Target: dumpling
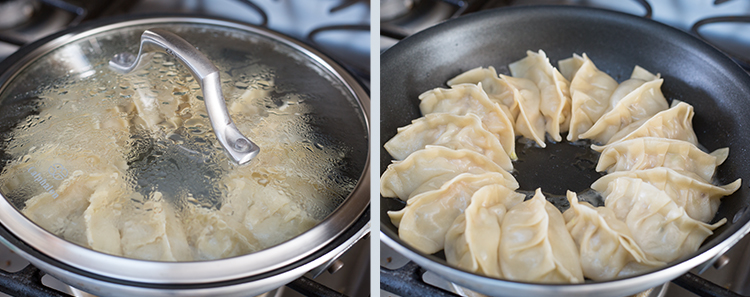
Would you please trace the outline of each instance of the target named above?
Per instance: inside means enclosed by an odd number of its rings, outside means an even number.
[[[476,191],[485,186],[494,184],[494,180],[471,174],[461,174],[444,184],[441,188],[425,192],[412,197],[407,201],[407,205],[401,210],[388,212],[390,218],[399,230],[399,237],[403,240],[424,253],[432,254],[444,248],[445,235],[458,215],[462,213],[469,203],[472,196]],[[504,186],[506,184],[495,184]],[[511,192],[514,187],[510,187]]]
[[[666,265],[666,263],[653,260],[648,258],[633,239],[630,231],[625,223],[617,219],[611,209],[604,207],[594,207],[586,202],[579,202],[575,192],[567,191],[567,197],[571,207],[563,213],[567,228],[578,247],[583,275],[596,281],[604,281],[649,271]]]
[[[566,228],[564,218],[558,209],[546,200],[540,189],[537,189],[534,197],[517,205],[509,210],[504,217],[501,229],[500,252],[500,261],[503,277],[510,280],[547,283],[580,283],[584,282],[577,246]]]
[[[263,199],[256,199],[248,209],[241,224],[252,233],[261,249],[267,248],[283,242],[304,232],[315,226],[319,221],[312,217],[311,213],[300,205],[291,201],[279,207],[274,203],[269,201],[279,197],[283,197],[288,200],[289,198],[282,195],[272,195],[263,196]],[[278,228],[278,226],[283,226],[283,228]]]
[[[569,81],[573,81],[572,80],[576,73],[580,68],[583,65],[584,61],[583,57],[574,53],[572,57],[558,61],[558,68],[563,77]]]
[[[654,80],[658,79],[662,76],[658,73],[656,75],[641,67],[637,65],[636,65],[633,70],[631,74],[631,79],[639,79],[645,82]]]
[[[724,186],[716,186],[710,183],[703,181],[698,177],[688,172],[680,172],[667,168],[660,167],[656,168],[643,170],[617,172],[606,175],[593,183],[590,188],[601,193],[605,192],[609,184],[621,177],[637,178],[653,186],[657,189],[663,191],[678,206],[684,208],[687,213],[691,218],[704,222],[709,222],[715,215],[717,211],[722,197],[733,194],[741,185],[741,179],[738,179],[732,183]]]
[[[588,131],[579,135],[579,139],[591,139],[596,142],[604,144],[609,143],[611,138],[619,131],[623,129],[629,124],[640,120],[647,119],[656,114],[660,111],[665,110],[669,107],[665,98],[660,89],[663,79],[651,81],[645,83],[619,101],[613,109],[601,116]]]
[[[436,145],[454,149],[468,149],[483,154],[507,171],[511,171],[513,167],[511,161],[496,136],[484,129],[479,118],[473,114],[469,114],[462,116],[457,116],[445,113],[434,113],[415,120],[409,125],[398,129],[398,133],[383,146],[396,160],[402,160],[412,153],[429,145]]]
[[[423,93],[419,96],[420,101],[420,109],[423,115],[434,113],[449,113],[455,115],[465,115],[469,113],[474,113],[481,119],[486,129],[496,135],[508,155],[515,160],[515,136],[513,126],[507,115],[498,104],[491,101],[483,90],[481,86],[470,84],[453,85],[450,89],[437,88]]]
[[[122,211],[122,226],[120,231],[123,257],[157,261],[186,261],[193,260],[192,252],[188,245],[187,238],[183,227],[160,192],[154,192],[151,198],[142,199],[137,202],[127,203]]]
[[[252,84],[238,97],[229,104],[228,108],[232,115],[239,115],[243,116],[252,115],[258,115],[267,112],[259,108],[259,103],[263,101],[260,101],[268,97],[273,89],[275,84],[274,78],[267,78],[265,79],[261,79],[257,81],[251,80]]]
[[[113,173],[112,178],[108,180],[103,180],[102,184],[107,186],[98,186],[88,198],[89,204],[83,214],[87,243],[90,248],[97,251],[119,256],[123,256],[121,243],[120,222],[119,220],[123,210],[123,203],[122,198],[128,199],[125,193],[124,180],[118,179],[118,173]]]
[[[613,135],[606,145],[610,145],[618,141],[622,141],[642,137],[657,137],[687,141],[693,144],[697,145],[698,141],[692,126],[692,119],[694,115],[693,107],[686,103],[675,100],[670,108],[660,112],[651,117],[634,122]],[[607,146],[592,146],[593,150],[601,151]]]
[[[704,240],[713,233],[712,231],[727,222],[725,218],[712,225],[693,219],[663,191],[650,184],[639,179],[624,177],[620,177],[609,183],[607,189],[604,193],[605,199],[605,206],[613,211],[617,219],[624,221],[627,225],[639,247],[649,256],[658,261],[669,262],[682,258],[696,251]]]
[[[189,204],[186,211],[186,216],[190,218],[186,223],[186,229],[189,243],[196,248],[196,260],[206,260],[224,258],[247,254],[261,249],[253,234],[238,222],[225,216],[221,211],[211,210],[204,207]]]
[[[468,83],[473,84],[481,84],[481,86],[491,100],[505,106],[504,110],[511,121],[517,117],[519,111],[518,106],[518,102],[514,99],[512,91],[505,80],[500,79],[494,67],[490,66],[488,68],[478,67],[460,74],[447,82],[448,87],[449,86]]]
[[[479,174],[463,173],[456,176],[443,176],[430,180],[424,183],[415,190],[413,192],[411,197],[423,193],[434,190],[439,189],[444,185],[454,179],[460,179],[466,182],[466,181],[475,180],[484,182],[488,184],[498,184],[503,185],[514,190],[518,189],[519,186],[516,180],[511,175],[506,172],[501,173],[495,172],[488,172]],[[450,177],[448,180],[443,178]]]
[[[584,52],[583,57],[575,55],[573,59],[579,58],[584,61],[575,73],[570,85],[570,90],[572,97],[570,128],[567,140],[572,141],[578,140],[578,135],[587,131],[607,110],[609,106],[609,99],[612,93],[619,84],[607,74],[597,68]]]
[[[546,130],[554,140],[558,142],[562,140],[560,133],[568,131],[570,120],[570,116],[571,100],[569,92],[569,82],[558,70],[551,65],[544,51],[539,50],[538,54],[527,50],[527,57],[510,64],[509,67],[512,76],[516,77],[529,79],[535,83],[539,89],[541,94],[541,100],[540,111],[544,115],[546,124]]]
[[[626,96],[647,82],[655,80],[660,78],[659,74],[655,75],[648,71],[636,65],[632,71],[630,79],[627,80],[618,85],[611,95],[609,99],[609,108],[605,111],[609,111],[615,107],[619,101],[620,101]]]
[[[511,189],[501,185],[486,185],[474,193],[466,210],[456,218],[446,235],[444,252],[448,263],[464,270],[496,278],[502,277],[500,266],[498,250],[500,242],[501,224],[507,210],[524,200],[525,195],[515,192]]]
[[[295,236],[313,227],[318,221],[310,215],[310,211],[305,211],[305,201],[301,198],[292,199],[289,194],[272,185],[259,183],[252,177],[252,173],[247,171],[246,167],[241,167],[225,176],[221,182],[226,190],[226,195],[223,199],[220,210],[223,216],[223,220],[241,223],[242,227],[251,232],[256,242],[256,246],[261,249],[275,245]],[[315,190],[307,188],[313,185],[295,182],[290,176],[284,180],[295,186],[298,191],[304,193],[315,193]],[[279,229],[278,226],[285,226]]]
[[[27,200],[22,212],[27,217],[36,224],[48,231],[69,241],[84,246],[88,246],[88,239],[86,233],[86,222],[84,214],[90,204],[89,200],[98,190],[103,189],[117,183],[118,175],[100,173],[96,174],[89,174],[79,170],[75,170],[52,192],[43,192]],[[107,249],[108,252],[116,249]]]
[[[502,185],[513,190],[518,189],[518,183],[514,180],[508,179],[508,176],[504,174],[496,172],[488,172],[480,174],[462,173],[449,179],[449,180],[438,183],[433,183],[429,181],[418,188],[413,193],[412,198],[420,194],[440,189],[449,185],[453,185],[454,186],[459,184],[470,185],[479,185],[474,187],[477,189],[483,185]],[[398,227],[404,212],[393,211],[389,214],[394,225]]]
[[[629,171],[661,167],[665,167],[681,171],[688,171],[696,174],[706,181],[711,181],[715,172],[716,167],[723,163],[728,156],[729,148],[718,149],[710,154],[702,151],[693,144],[685,141],[654,137],[643,137],[617,142],[612,144],[602,151],[596,168],[598,172],[606,171],[610,173],[617,171]]]
[[[394,161],[381,176],[381,194],[385,197],[397,197],[405,201],[415,194],[412,193],[425,183],[441,184],[462,173],[470,173],[477,174],[489,172],[497,172],[503,174],[509,182],[517,188],[518,184],[513,176],[483,155],[464,149],[454,150],[438,146],[428,146],[424,149],[414,152],[402,161]]]
[[[132,97],[136,112],[135,116],[133,119],[133,124],[143,127],[158,135],[162,129],[173,130],[183,125],[183,119],[180,112],[186,109],[191,110],[201,109],[206,105],[195,99],[195,96],[166,96],[163,94],[173,94],[173,88],[171,86],[163,87],[154,84],[150,80],[135,76],[131,76],[132,80],[124,85],[131,87],[136,95]],[[188,92],[187,88],[183,86],[177,86],[174,90],[174,92]]]
[[[545,138],[545,121],[544,117],[540,111],[541,103],[539,89],[531,80],[500,75],[503,80],[507,82],[509,87],[512,91],[514,100],[517,101],[519,108],[518,116],[515,120],[515,129],[517,133],[525,137],[533,140],[542,148],[546,147]]]

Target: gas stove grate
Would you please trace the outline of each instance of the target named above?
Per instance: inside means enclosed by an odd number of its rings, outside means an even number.
[[[427,283],[423,279],[423,275],[426,271],[417,264],[410,261],[402,267],[395,269],[390,269],[380,266],[380,288],[385,291],[401,296],[424,296],[447,297],[460,297],[456,294],[442,289]],[[711,297],[742,297],[744,296],[711,282],[692,273],[686,273],[671,282],[687,290],[700,296]]]
[[[42,279],[45,273],[33,265],[27,265],[26,267],[16,272],[8,272],[0,269],[0,292],[16,297],[69,297],[72,296],[51,288],[42,283]],[[340,293],[313,280],[303,276],[286,285],[289,288],[305,296],[314,297],[348,297]]]
[[[42,277],[46,274],[31,264],[19,271],[15,272],[9,272],[0,270],[0,292],[13,296],[20,297],[66,297],[71,296],[46,286],[42,282]]]
[[[727,50],[721,48],[721,46],[709,41],[700,31],[701,28],[707,25],[713,24],[726,23],[724,24],[733,23],[739,23],[750,24],[750,16],[721,16],[717,17],[712,17],[704,19],[698,21],[691,27],[690,32],[707,42],[712,44],[718,47],[725,53],[730,56],[733,60],[746,70],[750,72],[750,58],[739,56],[741,55],[734,54]]]

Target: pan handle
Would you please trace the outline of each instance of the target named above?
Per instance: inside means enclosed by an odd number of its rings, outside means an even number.
[[[746,297],[728,289],[718,285],[699,276],[690,272],[685,274],[672,281],[675,284],[702,297]]]
[[[222,92],[218,68],[202,53],[181,37],[169,31],[161,29],[148,29],[141,35],[140,48],[137,57],[128,52],[116,54],[109,63],[110,68],[121,73],[129,73],[145,64],[144,55],[150,52],[164,52],[176,58],[190,69],[192,74],[200,84],[204,96],[204,100],[213,131],[218,140],[233,160],[240,164],[247,163],[257,155],[260,150],[258,146],[240,132],[233,122],[228,112]]]

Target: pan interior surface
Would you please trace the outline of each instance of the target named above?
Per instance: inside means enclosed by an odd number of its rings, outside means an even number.
[[[595,62],[597,67],[611,76],[619,83],[629,78],[634,67],[638,65],[654,73],[660,73],[664,80],[662,91],[668,101],[681,100],[695,107],[694,129],[700,143],[709,151],[728,146],[731,152],[725,163],[717,168],[715,183],[727,184],[740,177],[747,182],[750,171],[748,156],[744,153],[750,142],[750,138],[743,127],[750,125],[750,108],[747,104],[750,91],[750,77],[728,58],[710,46],[679,30],[648,20],[624,14],[595,9],[572,7],[521,7],[480,12],[435,26],[403,40],[383,54],[381,59],[381,158],[380,169],[382,174],[392,160],[382,145],[396,134],[396,129],[406,125],[420,116],[418,96],[423,92],[438,87],[447,87],[446,81],[465,71],[478,67],[494,66],[500,74],[510,75],[507,65],[526,56],[526,50],[544,50],[553,65],[575,53],[585,53]],[[745,211],[750,193],[746,187],[741,187],[737,192],[722,199],[722,203],[712,223],[727,217],[728,223],[715,230],[693,257],[716,247],[740,231],[750,218]],[[397,229],[391,222],[386,212],[403,208],[403,202],[381,197],[381,230],[389,239],[419,254],[397,238]],[[548,187],[557,188],[579,183],[578,176],[571,175],[557,179]],[[427,254],[426,258],[443,266],[448,266],[444,259]],[[516,176],[523,185],[523,175],[544,173],[519,172]],[[564,155],[557,158],[562,165],[569,156]],[[681,263],[674,262],[661,270],[667,270]],[[592,284],[604,285],[610,282]]]

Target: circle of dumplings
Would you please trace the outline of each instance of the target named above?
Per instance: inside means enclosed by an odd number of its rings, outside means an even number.
[[[713,230],[726,223],[725,217],[712,224],[722,197],[732,194],[741,186],[741,178],[727,185],[713,185],[715,169],[727,159],[729,151],[726,147],[709,153],[701,150],[692,126],[693,106],[674,99],[670,105],[661,91],[662,78],[638,66],[634,68],[630,78],[620,83],[598,68],[585,53],[558,61],[558,67],[553,66],[541,49],[509,65],[512,76],[498,74],[493,67],[471,69],[448,81],[449,88],[430,89],[419,96],[422,117],[403,127],[383,146],[395,160],[381,176],[381,196],[405,200],[406,207],[388,213],[402,240],[423,253],[432,254],[443,250],[447,263],[460,269],[495,278],[538,283],[580,283],[589,280],[604,281],[653,271],[694,253]],[[538,188],[531,199],[516,191],[520,185],[512,175],[516,137],[521,136],[544,148],[546,135],[559,143],[566,131],[569,142],[586,139],[598,144],[590,147],[600,154],[595,170],[608,173],[590,185],[604,200],[604,206],[595,206],[579,200],[575,192],[568,191],[569,208],[563,213],[548,201]]]

